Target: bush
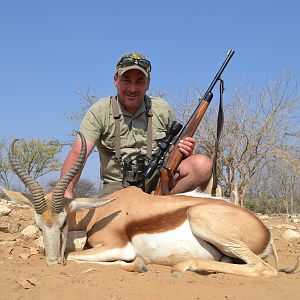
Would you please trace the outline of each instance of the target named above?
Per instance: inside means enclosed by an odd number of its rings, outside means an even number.
[[[256,213],[267,214],[271,214],[286,213],[285,206],[284,208],[283,202],[281,199],[261,198],[246,198],[244,203],[245,207]]]

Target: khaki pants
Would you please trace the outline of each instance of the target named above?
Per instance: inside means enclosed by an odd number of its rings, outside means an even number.
[[[107,183],[104,183],[103,186],[102,190],[98,193],[99,197],[104,197],[118,190],[120,190],[124,188],[122,185],[122,182],[111,182]]]
[[[123,189],[122,182],[110,182],[108,183],[104,183],[103,186],[102,190],[99,192],[98,197],[104,197],[111,194],[116,191]],[[146,192],[151,193],[147,191],[147,183],[146,185]]]

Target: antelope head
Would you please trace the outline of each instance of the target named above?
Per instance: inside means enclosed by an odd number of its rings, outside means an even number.
[[[19,139],[14,140],[10,146],[9,153],[9,157],[10,163],[14,171],[31,193],[31,197],[28,199],[35,210],[35,219],[36,223],[42,232],[43,236],[47,265],[58,264],[64,264],[64,255],[66,244],[66,239],[68,231],[68,213],[79,208],[87,208],[100,206],[112,200],[108,200],[100,203],[93,199],[93,204],[86,203],[86,205],[81,205],[77,198],[71,202],[64,198],[65,191],[69,184],[83,166],[86,156],[86,142],[82,133],[78,132],[82,142],[82,144],[79,156],[77,160],[70,170],[58,181],[53,190],[53,191],[45,196],[42,188],[38,182],[31,176],[27,173],[15,155],[15,144]]]

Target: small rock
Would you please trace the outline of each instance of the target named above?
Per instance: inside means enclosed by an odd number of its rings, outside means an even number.
[[[30,257],[30,253],[20,253],[19,256],[21,259],[28,259]]]
[[[269,216],[265,215],[258,215],[258,218],[262,220],[268,220],[271,218]]]
[[[30,247],[29,250],[30,248],[30,255],[35,255],[39,253],[39,252],[38,248],[34,247]]]
[[[19,232],[21,224],[17,223],[10,223],[9,226],[9,233],[15,233]]]
[[[37,237],[39,233],[39,228],[34,225],[28,225],[28,226],[24,228],[21,232],[22,233],[24,237],[33,238],[33,239]]]
[[[11,209],[10,209],[6,206],[2,204],[0,204],[0,216],[7,216],[11,213]]]
[[[289,229],[287,230],[282,234],[282,238],[283,238],[287,241],[297,241],[300,237],[300,233],[296,231]]]
[[[37,249],[40,249],[42,253],[44,251],[44,247],[43,236],[40,236],[38,239],[34,240],[34,244],[39,248]]]
[[[7,233],[3,233],[5,234],[1,234],[0,237],[0,242],[2,245],[4,241],[5,243],[3,244],[6,244],[8,242],[13,242],[17,241],[17,240],[20,235],[21,234],[15,234]]]
[[[0,231],[4,232],[5,233],[15,233],[19,232],[19,230],[20,224],[16,223],[9,222],[9,220],[2,220],[0,222]],[[4,217],[2,217],[2,219],[6,218]]]
[[[2,241],[1,240],[0,245],[5,245],[7,247],[14,247],[16,245],[16,241]]]
[[[5,233],[9,233],[9,227],[10,227],[8,223],[4,222],[0,222],[0,231],[4,232]]]
[[[6,205],[7,203],[7,201],[5,199],[1,198],[0,199],[0,205]]]
[[[280,229],[288,229],[295,230],[298,228],[294,225],[286,224],[279,224],[281,225],[277,225],[273,228]]]

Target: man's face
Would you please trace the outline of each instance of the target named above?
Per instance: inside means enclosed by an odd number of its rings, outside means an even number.
[[[117,89],[118,94],[118,98],[120,102],[127,111],[133,114],[137,111],[140,106],[149,87],[150,79],[144,75],[141,71],[133,69],[134,70],[129,70],[122,75],[115,74],[114,79],[114,84]]]

